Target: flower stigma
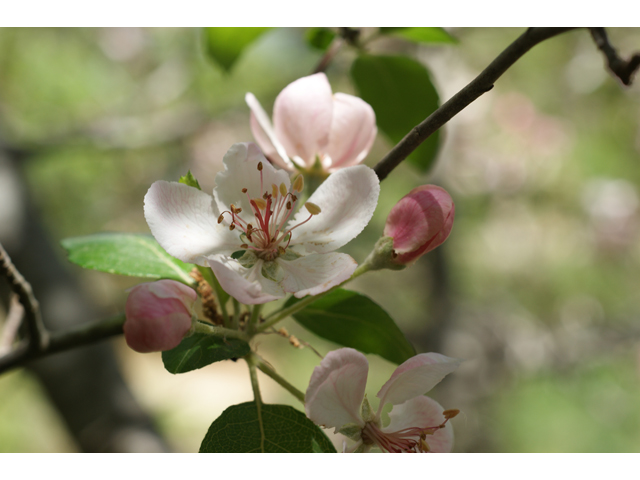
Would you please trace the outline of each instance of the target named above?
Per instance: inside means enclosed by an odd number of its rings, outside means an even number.
[[[289,190],[283,182],[279,185],[272,184],[269,189],[265,189],[263,182],[263,164],[259,161],[257,169],[260,173],[260,189],[263,193],[261,197],[251,198],[247,188],[242,188],[242,193],[246,195],[252,210],[254,221],[247,221],[239,215],[243,210],[230,203],[229,210],[223,211],[218,218],[219,224],[225,221],[231,231],[236,229],[240,230],[241,248],[251,251],[259,258],[267,262],[272,261],[278,257],[285,254],[292,238],[292,230],[306,223],[315,215],[321,213],[320,207],[307,201],[305,206],[310,215],[307,219],[289,228],[285,226],[291,215],[295,211],[299,200],[297,195],[304,189],[304,181],[302,175],[298,175]]]

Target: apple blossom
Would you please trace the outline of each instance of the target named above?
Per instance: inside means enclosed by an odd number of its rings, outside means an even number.
[[[374,141],[377,131],[374,112],[370,105],[357,97],[342,93],[333,94],[325,73],[318,73],[297,80],[285,87],[275,100],[273,112],[273,126],[267,115],[254,95],[247,92],[245,99],[252,112],[251,117],[251,127],[254,137],[266,156],[277,165],[288,170],[295,170],[294,165],[304,170],[312,169],[318,158],[322,170],[330,173],[342,168],[359,164],[367,155]]]
[[[127,299],[125,308],[126,318],[123,329],[126,341],[130,348],[141,353],[169,350],[177,346],[186,334],[190,332],[192,325],[192,309],[197,297],[196,292],[191,288],[177,281],[165,279],[147,283],[140,284],[132,288]]]
[[[386,452],[450,452],[453,444],[453,430],[448,420],[458,414],[459,410],[445,410],[435,401],[423,395],[458,367],[460,361],[435,353],[418,354],[399,366],[376,395],[380,398],[379,409],[374,414],[364,393],[368,374],[368,363],[364,355],[352,348],[343,348],[329,353],[314,370],[305,397],[305,409],[308,417],[317,424],[328,428],[334,427],[336,433],[341,433],[358,442],[348,451],[365,452],[375,446]],[[381,414],[383,406],[388,403],[395,405],[389,414],[390,422],[386,427],[381,427]]]
[[[295,213],[303,183],[302,177],[297,177],[292,184],[286,171],[276,170],[253,143],[234,144],[224,157],[225,170],[217,174],[213,197],[195,188],[180,183],[160,181],[154,183],[145,197],[145,217],[154,237],[169,254],[183,261],[211,267],[223,289],[244,304],[260,304],[283,297],[288,291],[299,298],[309,294],[316,295],[341,283],[351,276],[357,265],[349,255],[332,252],[355,238],[369,222],[375,209],[379,193],[379,180],[371,168],[362,165],[346,168],[329,177],[313,194],[303,209]]]

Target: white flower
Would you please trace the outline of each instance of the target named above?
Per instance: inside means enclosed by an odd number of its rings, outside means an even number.
[[[314,370],[305,397],[305,409],[308,417],[317,424],[326,427],[335,427],[335,431],[343,434],[358,442],[348,451],[364,452],[375,446],[387,452],[450,452],[453,444],[453,430],[448,420],[458,414],[458,410],[445,410],[435,401],[423,395],[459,366],[460,361],[435,353],[420,354],[411,358],[398,367],[376,395],[381,399],[378,410],[374,413],[364,395],[368,372],[368,363],[364,355],[354,349],[343,348],[329,353]],[[389,415],[390,421],[388,426],[382,428],[380,417],[383,406],[388,403],[395,405]]]
[[[224,290],[239,301],[246,304],[260,304],[294,293],[296,297],[319,294],[348,279],[356,268],[356,263],[349,255],[333,252],[357,236],[369,222],[375,209],[379,193],[379,181],[373,170],[365,166],[346,168],[330,176],[313,194],[303,208],[295,214],[303,179],[296,179],[292,185],[286,171],[276,171],[253,143],[234,144],[224,157],[225,170],[217,174],[213,197],[193,187],[174,182],[158,181],[152,185],[145,197],[145,217],[154,237],[169,254],[183,261],[211,267]]]
[[[342,168],[359,164],[368,154],[377,133],[375,114],[370,105],[358,97],[342,93],[332,94],[331,86],[323,72],[298,79],[285,87],[275,100],[273,111],[273,126],[267,115],[254,95],[247,92],[245,99],[252,112],[251,119],[251,128],[255,139],[267,157],[280,167],[290,170],[295,170],[294,163],[300,168],[307,170],[312,168],[318,157],[323,170],[330,173]]]

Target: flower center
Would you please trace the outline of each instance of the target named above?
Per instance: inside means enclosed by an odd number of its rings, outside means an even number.
[[[260,174],[260,190],[263,196],[252,198],[248,195],[248,188],[242,188],[242,193],[246,195],[253,214],[253,221],[245,221],[239,215],[243,209],[231,204],[229,210],[222,212],[218,219],[218,223],[222,223],[225,219],[225,215],[229,215],[228,225],[230,230],[240,229],[241,248],[254,252],[258,258],[268,262],[286,253],[286,250],[291,243],[292,233],[294,229],[307,222],[315,215],[320,214],[320,207],[307,201],[305,206],[310,214],[307,219],[289,228],[284,227],[294,211],[299,199],[297,195],[301,192],[304,186],[304,180],[301,174],[297,177],[289,189],[282,182],[279,186],[272,183],[270,192],[263,186],[263,163],[259,162],[257,168]]]
[[[429,427],[410,427],[394,432],[383,432],[376,422],[367,422],[361,432],[362,442],[366,445],[375,445],[384,450],[391,453],[425,453],[430,451],[430,447],[426,441],[426,435],[432,435],[445,426],[448,420],[456,416],[460,411],[451,409],[443,412],[445,419],[441,424]]]

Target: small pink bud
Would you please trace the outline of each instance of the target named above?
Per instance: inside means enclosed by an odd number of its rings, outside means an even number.
[[[196,292],[191,288],[179,282],[171,280],[160,280],[155,282],[145,283],[136,286],[131,289],[125,306],[126,316],[126,321],[123,328],[126,341],[130,348],[141,353],[169,350],[176,347],[190,330],[192,325],[192,309],[197,297]]]
[[[420,256],[442,244],[446,239],[451,231],[454,219],[455,209],[453,202],[449,194],[443,188],[433,185],[424,185],[414,189],[397,203],[392,209],[387,219],[384,231],[384,236],[393,238],[393,250],[398,256],[393,260],[399,264],[404,265],[415,262]]]

